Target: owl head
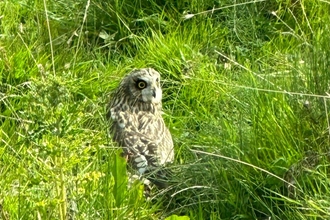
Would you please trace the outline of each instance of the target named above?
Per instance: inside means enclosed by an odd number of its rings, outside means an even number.
[[[137,101],[140,102],[156,104],[161,103],[162,97],[162,91],[160,85],[160,74],[155,70],[151,68],[145,68],[134,70],[125,77],[122,82],[121,86],[125,91],[126,95],[127,93],[132,100],[133,98],[135,103]]]

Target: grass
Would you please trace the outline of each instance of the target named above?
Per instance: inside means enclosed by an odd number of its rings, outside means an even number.
[[[329,175],[329,73],[330,58],[329,41],[329,2],[316,0],[296,1],[186,1],[55,1],[23,0],[0,2],[0,209],[1,219],[236,219],[328,219],[330,206]],[[176,158],[172,168],[175,172],[169,189],[153,193],[151,200],[143,197],[143,187],[140,182],[128,183],[125,163],[108,134],[108,123],[104,116],[109,93],[118,85],[121,78],[132,69],[149,66],[162,73],[164,118],[174,138]]]

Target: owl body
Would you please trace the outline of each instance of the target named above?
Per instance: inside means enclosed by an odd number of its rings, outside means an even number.
[[[127,75],[122,81],[112,97],[108,110],[112,123],[110,130],[113,136],[113,140],[119,144],[123,149],[124,154],[130,164],[140,175],[158,168],[170,162],[173,162],[174,157],[172,136],[166,127],[162,115],[162,91],[160,85],[160,74],[152,68],[137,69]]]

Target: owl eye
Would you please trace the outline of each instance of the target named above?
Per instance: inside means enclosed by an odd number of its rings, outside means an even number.
[[[137,86],[139,89],[143,89],[146,88],[147,84],[145,81],[141,80],[140,80],[138,81],[137,82]]]

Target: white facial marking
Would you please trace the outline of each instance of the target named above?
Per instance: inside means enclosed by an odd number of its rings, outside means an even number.
[[[142,100],[145,102],[160,103],[162,98],[162,91],[160,87],[158,86],[157,86],[156,82],[149,83],[151,82],[148,79],[147,84],[148,84],[146,88],[142,90]]]

